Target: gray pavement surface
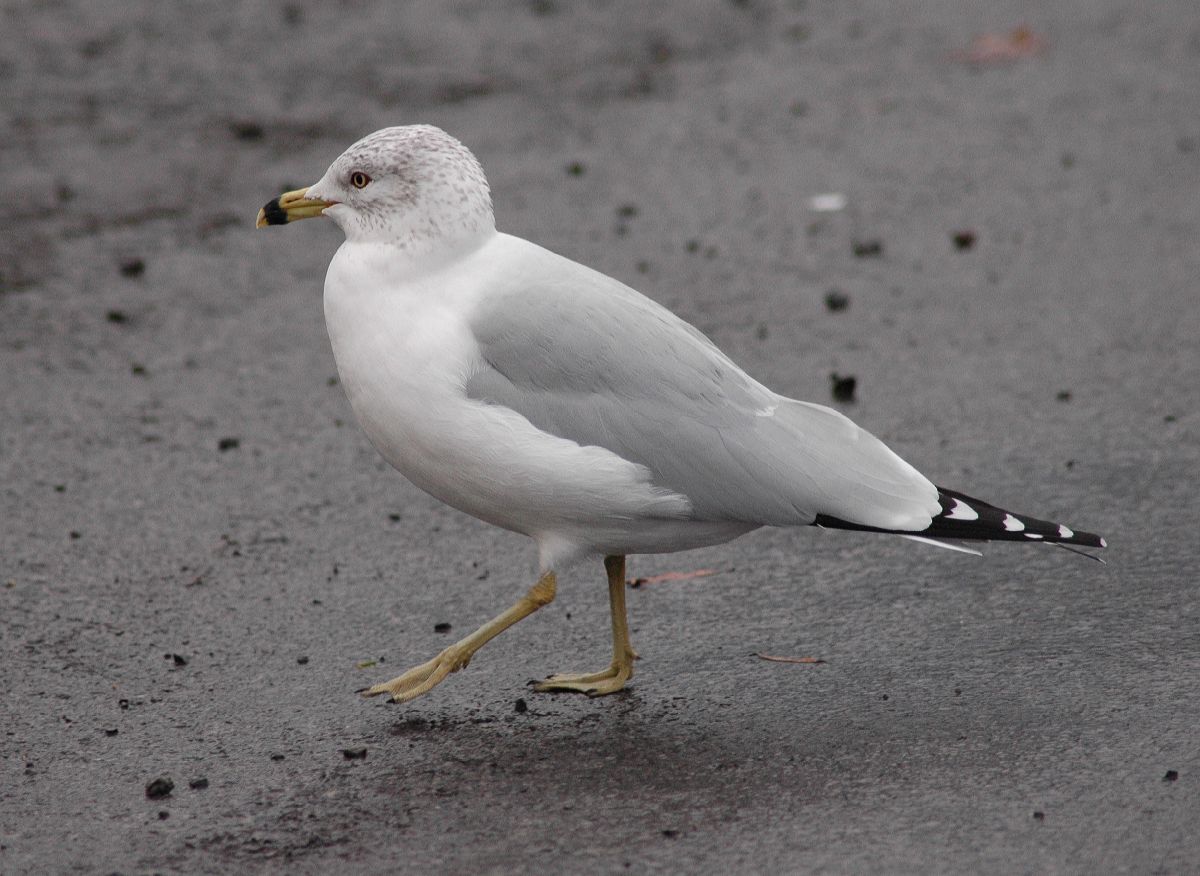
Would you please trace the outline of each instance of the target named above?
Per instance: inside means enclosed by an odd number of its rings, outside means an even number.
[[[1186,873],[1200,870],[1200,502],[1200,15],[1193,0],[1057,2],[584,2],[29,2],[0,3],[0,682],[0,873],[322,873],[339,872]],[[500,226],[629,282],[698,325],[753,374],[780,392],[830,403],[830,372],[857,377],[857,400],[842,407],[941,484],[1108,536],[1107,567],[1045,548],[995,545],[981,561],[888,538],[811,530],[759,532],[720,549],[632,560],[635,576],[714,569],[716,574],[629,591],[638,674],[628,692],[602,700],[530,694],[524,682],[553,671],[595,668],[608,658],[607,607],[600,565],[565,575],[557,603],[491,643],[468,669],[406,707],[360,700],[353,690],[399,673],[505,607],[532,582],[533,546],[438,505],[384,466],[352,421],[324,335],[319,291],[339,234],[330,222],[255,233],[257,207],[282,190],[314,181],[350,141],[385,124],[438,123],[473,147],[490,175]],[[1026,25],[1042,50],[1007,61],[969,62],[973,38]],[[810,197],[844,192],[844,211],[813,213]],[[825,664],[765,663],[753,653],[819,657]],[[146,785],[165,775],[171,794],[149,800]],[[850,300],[840,312],[824,304],[834,288]]]

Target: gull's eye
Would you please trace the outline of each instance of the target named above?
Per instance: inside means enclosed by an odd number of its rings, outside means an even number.
[[[360,189],[364,188],[370,183],[371,179],[367,174],[361,171],[354,171],[350,176],[350,182],[355,188]]]

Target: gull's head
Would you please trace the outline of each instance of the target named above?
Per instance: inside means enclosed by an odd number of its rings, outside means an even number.
[[[349,240],[389,243],[408,249],[426,249],[438,243],[464,242],[494,231],[494,219],[487,180],[476,157],[455,138],[433,126],[415,125],[382,129],[359,140],[337,158],[318,182],[308,188],[286,193],[268,203],[258,214],[258,228],[326,214],[340,226]]]

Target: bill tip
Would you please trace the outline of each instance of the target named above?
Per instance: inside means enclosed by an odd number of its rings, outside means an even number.
[[[281,207],[279,198],[274,198],[261,208],[256,219],[256,228],[261,228],[270,225],[279,225],[286,224],[289,220],[288,216],[285,210]]]

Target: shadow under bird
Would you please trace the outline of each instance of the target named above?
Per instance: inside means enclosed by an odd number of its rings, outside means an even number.
[[[763,526],[815,526],[899,535],[960,550],[970,550],[944,541],[1000,540],[1101,548],[1101,537],[1003,509],[935,485],[873,436],[833,409],[781,396],[751,378],[697,329],[619,281],[496,229],[488,185],[478,160],[457,139],[432,126],[383,128],[350,146],[314,185],[273,199],[259,212],[258,227],[325,215],[341,226],[346,238],[329,265],[324,288],[325,318],[342,385],[360,424],[382,456],[415,485],[453,507],[493,524],[531,537],[538,547],[540,578],[513,606],[428,661],[364,692],[407,702],[467,665],[482,644],[554,599],[559,570],[584,557],[604,558],[610,598],[614,658],[599,672],[548,676],[535,689],[603,695],[621,690],[634,673],[625,606],[625,556],[721,544]]]

